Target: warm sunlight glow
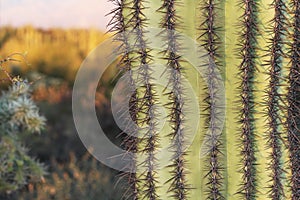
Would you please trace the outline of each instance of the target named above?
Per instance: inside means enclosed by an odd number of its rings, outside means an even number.
[[[29,24],[37,27],[48,28],[52,27],[75,28],[88,28],[92,27],[104,30],[109,19],[109,17],[105,16],[111,9],[113,5],[106,0],[63,0],[65,1],[57,0],[0,0],[0,26],[9,25],[16,26],[29,25]]]

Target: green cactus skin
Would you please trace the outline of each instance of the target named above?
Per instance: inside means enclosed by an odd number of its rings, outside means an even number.
[[[300,32],[300,5],[299,1],[293,1],[293,7],[294,17],[293,28],[294,30],[292,35],[291,50],[291,66],[289,76],[289,85],[288,98],[287,96],[288,102],[288,119],[287,117],[288,135],[289,150],[290,155],[291,173],[292,171],[291,180],[292,200],[300,199],[300,161],[299,157],[300,153],[300,143],[299,120],[299,108],[298,110],[299,100],[299,68],[300,62],[299,64]]]
[[[285,2],[280,0],[277,0],[272,3],[271,8],[275,10],[274,16],[270,24],[274,26],[270,31],[273,36],[269,41],[269,49],[267,50],[267,54],[270,58],[270,61],[266,62],[266,67],[269,68],[269,72],[267,72],[269,80],[269,84],[266,93],[266,101],[267,111],[266,113],[268,120],[266,127],[268,131],[266,138],[269,147],[271,151],[269,155],[269,170],[271,171],[270,176],[269,195],[270,199],[279,200],[284,198],[284,187],[283,183],[284,179],[284,167],[282,162],[283,156],[282,148],[283,140],[281,136],[282,132],[283,125],[281,122],[282,115],[281,111],[282,99],[282,95],[279,90],[282,83],[281,77],[282,77],[284,52],[284,42],[283,42],[287,35],[287,21],[285,16],[287,12]]]
[[[137,106],[133,115],[137,117],[136,123],[143,128],[141,119],[146,119],[146,110],[158,104],[165,108],[167,117],[165,125],[160,131],[149,134],[147,138],[125,140],[134,149],[126,149],[139,153],[132,163],[138,170],[136,174],[131,174],[128,183],[131,193],[129,199],[243,199],[247,200],[258,199],[299,199],[299,156],[299,137],[297,121],[300,115],[296,112],[298,103],[298,66],[299,18],[291,18],[288,11],[293,10],[292,16],[299,16],[299,2],[280,0],[242,0],[219,1],[215,0],[154,0],[150,2],[133,0],[114,0],[117,6],[124,5],[117,22],[125,21],[121,28],[114,24],[112,31],[133,30],[141,28],[138,32],[132,32],[136,39],[120,40],[125,45],[134,46],[133,51],[127,55],[121,51],[122,61],[120,65],[135,74],[142,73],[138,70],[141,64],[149,64],[149,70],[144,77],[166,77],[173,90],[168,91],[155,84],[154,78],[145,84],[152,87],[140,88],[131,103]],[[212,65],[200,59],[198,65],[210,71],[202,77],[182,55],[184,46],[182,38],[176,35],[177,31],[199,42],[197,47],[205,49],[206,53],[216,65]],[[213,130],[216,113],[214,82],[214,71],[221,74],[226,90],[226,116],[225,125],[220,136],[216,138],[217,132],[212,131],[208,134],[207,130]],[[185,113],[181,103],[189,101],[184,82],[183,77],[187,79],[195,93],[201,113],[200,121],[198,127],[189,111]],[[211,148],[207,155],[200,155],[203,142],[208,135],[212,138]],[[191,130],[196,130],[197,133],[187,151],[182,151]],[[162,116],[157,112],[153,112],[145,122],[148,126]],[[154,38],[149,38],[146,29],[152,27],[162,29]],[[144,41],[148,51],[143,52],[134,45],[138,41]],[[172,146],[171,151],[163,155],[159,153],[162,148]],[[150,49],[152,43],[160,43],[163,49]],[[292,44],[290,56],[285,49],[288,43]],[[142,81],[133,74],[132,84]],[[151,63],[160,63],[163,67],[154,67]],[[170,50],[172,46],[177,46],[175,52]],[[168,160],[169,166],[161,167]],[[285,77],[286,71],[290,71],[289,77]],[[128,65],[124,60],[133,61]],[[289,85],[288,89],[284,86],[287,81]],[[294,37],[287,37],[290,32]],[[290,145],[285,145],[286,139]],[[179,94],[180,99],[173,93]],[[150,97],[147,102],[145,96]],[[146,172],[145,167],[151,170]],[[286,126],[282,123],[286,121]]]

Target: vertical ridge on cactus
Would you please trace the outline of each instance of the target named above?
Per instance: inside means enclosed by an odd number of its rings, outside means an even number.
[[[147,24],[147,17],[143,13],[145,0],[132,0],[131,17],[129,21],[130,25],[133,27],[134,43],[135,45],[133,50],[137,57],[138,66],[137,71],[142,88],[138,93],[140,92],[139,96],[138,119],[138,125],[142,126],[146,125],[146,127],[142,128],[145,132],[141,139],[141,152],[146,154],[146,158],[139,165],[146,169],[142,173],[142,179],[140,188],[141,198],[146,198],[152,200],[160,198],[157,192],[158,185],[157,181],[157,161],[155,152],[158,147],[157,118],[157,112],[154,105],[157,104],[157,97],[155,93],[155,87],[152,83],[153,79],[151,65],[152,60],[151,51],[147,41],[145,28]]]
[[[217,13],[218,8],[216,0],[209,0],[202,6],[200,10],[202,13],[204,20],[200,26],[200,31],[204,33],[202,33],[199,38],[203,44],[201,46],[205,48],[209,60],[207,64],[206,62],[204,65],[206,73],[204,75],[207,81],[207,93],[205,98],[206,110],[208,110],[208,114],[205,114],[206,121],[206,125],[207,133],[205,137],[208,137],[207,141],[209,142],[208,147],[209,154],[207,160],[207,170],[206,177],[208,177],[207,187],[206,191],[208,195],[207,199],[217,200],[221,199],[225,199],[222,194],[223,182],[223,167],[221,163],[220,158],[222,155],[221,149],[222,147],[221,135],[222,129],[220,126],[219,117],[218,93],[218,82],[222,80],[217,75],[220,67],[221,67],[219,51],[219,47],[221,43],[219,35],[220,27],[217,27],[216,23]]]
[[[128,9],[127,4],[128,4],[127,0],[110,0],[117,6],[114,10],[109,13],[113,15],[108,25],[111,27],[108,32],[114,32],[115,36],[114,40],[121,43],[119,47],[116,49],[116,53],[121,54],[121,58],[118,64],[120,70],[129,73],[129,78],[130,86],[132,93],[129,104],[129,110],[131,118],[132,119],[128,119],[134,121],[134,125],[138,125],[138,98],[136,90],[136,84],[133,75],[133,66],[134,58],[130,55],[130,51],[131,47],[129,40],[130,26],[126,25],[125,9]],[[120,178],[126,178],[128,182],[129,188],[126,189],[123,196],[127,198],[125,199],[131,198],[134,200],[138,199],[139,190],[138,185],[140,181],[137,177],[136,170],[137,169],[136,154],[138,151],[138,145],[139,141],[137,135],[138,131],[136,127],[131,126],[126,128],[123,132],[126,134],[122,143],[127,153],[128,152],[133,152],[132,157],[129,158],[125,171],[129,170],[131,172],[124,172],[120,174]],[[129,130],[130,135],[125,133]]]
[[[130,199],[208,199],[212,200],[241,198],[245,200],[264,199],[280,200],[292,196],[293,200],[300,199],[300,130],[300,80],[299,52],[300,44],[300,18],[299,1],[291,0],[294,7],[292,17],[288,15],[290,4],[285,0],[235,0],[228,2],[220,0],[195,1],[183,0],[113,0],[117,7],[113,12],[115,16],[109,24],[114,25],[111,30],[118,33],[115,39],[122,44],[117,50],[120,54],[120,68],[130,75],[129,87],[133,88],[129,104],[131,118],[137,126],[135,130],[129,127],[130,135],[139,133],[139,138],[126,135],[123,140],[125,149],[135,154],[127,167],[139,173],[122,173],[128,181],[126,195]],[[161,120],[158,126],[158,119],[165,113],[156,111],[156,105],[163,105],[166,109],[166,121]],[[162,77],[156,78],[161,69],[154,66],[155,62],[164,63]],[[226,87],[226,99],[220,94],[222,86]],[[190,100],[198,106],[197,113],[188,109],[193,109]],[[195,99],[189,99],[190,89],[194,91]],[[153,36],[158,30],[149,26],[160,27],[159,35]],[[285,77],[286,69],[290,69],[288,78]],[[198,49],[200,52],[188,52],[190,49]],[[268,10],[259,10],[260,7],[268,6]],[[285,53],[287,46],[291,46],[290,52]],[[164,89],[159,87],[162,82],[166,85]],[[238,49],[238,55],[234,55],[234,49]],[[290,19],[295,20],[291,28]],[[282,136],[287,132],[287,140]],[[289,88],[284,87],[288,80]],[[291,190],[287,189],[290,180]],[[192,41],[194,37],[199,43]],[[240,26],[234,26],[238,21]],[[291,64],[286,63],[291,58]],[[238,138],[233,134],[238,132]],[[236,6],[237,1],[241,9]],[[222,75],[227,76],[224,81]],[[193,141],[189,141],[191,134]],[[288,170],[287,163],[291,166]],[[291,172],[292,176],[287,178]]]
[[[286,12],[286,6],[284,1],[280,0],[275,0],[271,6],[275,11],[273,19],[271,21],[273,29],[272,32],[273,36],[269,42],[268,56],[270,56],[270,61],[265,65],[269,67],[268,73],[269,81],[268,88],[266,92],[267,115],[268,119],[267,130],[267,143],[268,147],[271,151],[269,157],[269,169],[271,170],[270,179],[271,184],[267,187],[270,188],[269,195],[271,199],[276,200],[282,199],[284,196],[283,182],[284,178],[284,171],[282,161],[282,151],[281,146],[282,142],[281,131],[281,119],[282,115],[280,113],[281,95],[279,90],[281,83],[280,77],[282,76],[282,69],[284,54],[283,46],[284,42],[283,41],[286,35],[286,30],[287,24],[285,16]]]
[[[182,71],[183,69],[181,64],[182,60],[179,51],[180,47],[179,36],[176,32],[179,24],[179,18],[176,14],[176,6],[178,6],[178,1],[174,0],[164,0],[158,11],[163,14],[160,25],[161,25],[166,42],[163,52],[162,51],[163,57],[167,62],[166,66],[169,77],[170,92],[167,93],[169,102],[166,106],[170,109],[169,120],[172,127],[172,132],[168,135],[172,138],[171,147],[174,152],[172,158],[172,162],[169,166],[171,170],[171,178],[167,182],[172,183],[168,191],[172,193],[170,196],[180,200],[188,199],[188,195],[189,187],[186,178],[186,161],[185,157],[187,153],[184,146],[185,141],[184,118],[183,108],[184,98],[182,80]]]
[[[241,22],[242,34],[240,38],[241,47],[240,51],[240,55],[242,59],[242,63],[240,65],[240,74],[242,81],[240,86],[241,112],[240,118],[241,128],[242,149],[241,153],[243,166],[242,167],[243,177],[243,181],[242,186],[239,192],[246,200],[251,200],[256,198],[257,189],[256,186],[257,177],[256,176],[256,160],[255,153],[256,149],[255,144],[255,128],[254,115],[255,111],[254,104],[254,92],[255,72],[257,68],[256,64],[257,52],[256,54],[258,44],[256,36],[258,35],[258,25],[259,23],[257,19],[258,7],[258,1],[254,0],[243,0],[241,3],[244,12],[242,16]]]
[[[300,74],[300,38],[300,2],[297,0],[293,0],[293,11],[294,13],[293,32],[291,48],[291,66],[289,76],[289,86],[287,100],[288,98],[288,116],[287,120],[289,149],[291,168],[292,173],[291,180],[292,200],[296,200],[300,199],[300,137],[300,133],[299,129],[300,127],[299,123],[300,119],[300,112],[299,108],[300,104]]]

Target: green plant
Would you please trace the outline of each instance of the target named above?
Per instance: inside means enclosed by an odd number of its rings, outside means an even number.
[[[287,36],[287,20],[285,14],[287,13],[286,8],[286,2],[279,0],[273,2],[271,6],[275,10],[274,17],[271,21],[271,25],[274,27],[270,31],[274,33],[272,38],[269,41],[269,45],[268,54],[270,60],[265,64],[268,69],[269,83],[266,93],[267,94],[266,99],[267,110],[266,114],[268,118],[267,128],[268,132],[266,136],[266,140],[268,141],[268,145],[271,151],[269,155],[269,161],[268,165],[271,172],[269,188],[270,188],[270,198],[275,199],[280,197],[284,197],[284,187],[283,183],[285,170],[284,171],[284,166],[281,160],[283,154],[282,145],[283,145],[282,140],[283,125],[280,121],[281,115],[280,110],[280,106],[282,103],[281,99],[282,95],[280,89],[282,81],[280,77],[282,77],[283,71],[283,60],[285,56],[283,50],[284,44],[284,40]]]
[[[140,137],[125,136],[124,144],[127,150],[136,153],[128,167],[137,173],[123,173],[123,177],[128,177],[130,188],[128,198],[137,199],[215,199],[300,199],[299,151],[300,147],[299,116],[299,47],[299,14],[300,10],[298,1],[270,0],[259,1],[253,0],[209,1],[169,0],[148,2],[143,0],[112,0],[116,5],[116,9],[112,11],[111,31],[116,33],[116,40],[121,43],[119,51],[121,56],[120,69],[131,74],[130,87],[134,88],[130,103],[131,117],[139,128],[126,130]],[[184,59],[182,34],[198,39],[198,47],[205,49],[205,56],[199,52],[199,69],[203,71],[202,77],[195,74],[190,63]],[[201,122],[199,128],[194,124],[189,128],[192,120],[190,113],[185,111],[184,106],[190,99],[184,84],[184,77],[191,83],[205,120]],[[153,66],[154,62],[163,63],[163,73],[159,75],[166,77],[168,84],[164,90],[160,90],[153,75],[157,69]],[[156,121],[160,119],[160,114],[154,110],[155,105],[163,105],[167,110],[167,128],[158,130]],[[167,168],[159,168],[163,160],[158,153],[164,146],[170,146],[171,155],[165,156],[171,161]],[[222,125],[221,112],[222,108],[220,92],[226,92],[226,119],[224,129]],[[198,131],[189,148],[185,150],[190,129]],[[153,39],[147,35],[147,28],[160,27],[160,32]],[[153,49],[151,44],[160,40],[162,51]],[[199,158],[199,153],[203,145],[206,146],[207,153]],[[219,91],[218,82],[224,82],[225,91]],[[163,98],[158,98],[158,94],[162,94]]]
[[[288,96],[287,94],[288,104],[288,115],[286,123],[287,123],[288,131],[287,135],[289,147],[289,154],[290,158],[292,175],[291,176],[291,181],[292,199],[300,199],[300,161],[299,157],[300,153],[300,147],[299,118],[299,111],[298,107],[299,103],[299,83],[298,79],[299,73],[299,63],[300,33],[300,23],[299,19],[300,9],[300,5],[298,1],[293,1],[293,8],[294,16],[293,29],[291,49],[291,66],[289,75],[288,79],[289,81]]]
[[[121,199],[123,191],[117,189],[119,188],[111,189],[114,187],[113,182],[115,181],[111,175],[112,173],[110,169],[106,168],[95,159],[91,155],[87,153],[79,159],[75,156],[74,152],[69,154],[70,159],[68,162],[60,163],[53,159],[51,162],[52,169],[51,170],[51,175],[45,180],[44,184],[30,184],[28,192],[24,190],[19,193],[12,199],[21,200],[43,200],[48,199],[59,200],[66,199],[79,200],[84,199],[89,200],[102,199],[104,200]]]
[[[45,118],[39,114],[38,108],[30,97],[30,84],[26,81],[18,77],[10,78],[8,79],[12,80],[12,84],[7,91],[3,91],[0,98],[0,177],[0,195],[4,195],[15,191],[25,186],[30,182],[37,182],[42,180],[45,173],[44,166],[28,154],[28,149],[24,147],[20,139],[21,134],[34,133],[39,133],[45,125]],[[12,59],[7,59],[7,61],[14,60]]]

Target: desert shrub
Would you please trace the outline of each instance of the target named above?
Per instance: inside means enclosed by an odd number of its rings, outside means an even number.
[[[40,133],[45,124],[45,118],[39,114],[39,109],[31,98],[30,88],[30,84],[18,78],[14,78],[12,86],[7,91],[3,91],[0,98],[0,177],[0,195],[4,196],[25,186],[30,182],[36,182],[42,180],[45,173],[44,166],[28,154],[28,149],[21,143],[20,136],[24,134],[31,134],[31,137],[35,137],[32,133]]]
[[[60,200],[80,200],[82,199],[89,200],[102,199],[100,200],[121,199],[123,192],[115,186],[116,182],[116,176],[111,176],[112,172],[109,168],[105,167],[87,153],[79,161],[74,153],[70,153],[69,162],[64,164],[60,163],[55,160],[52,160],[51,164],[53,172],[47,177],[45,184],[36,185],[32,184],[25,190],[13,199],[24,200],[43,200],[47,199]]]

